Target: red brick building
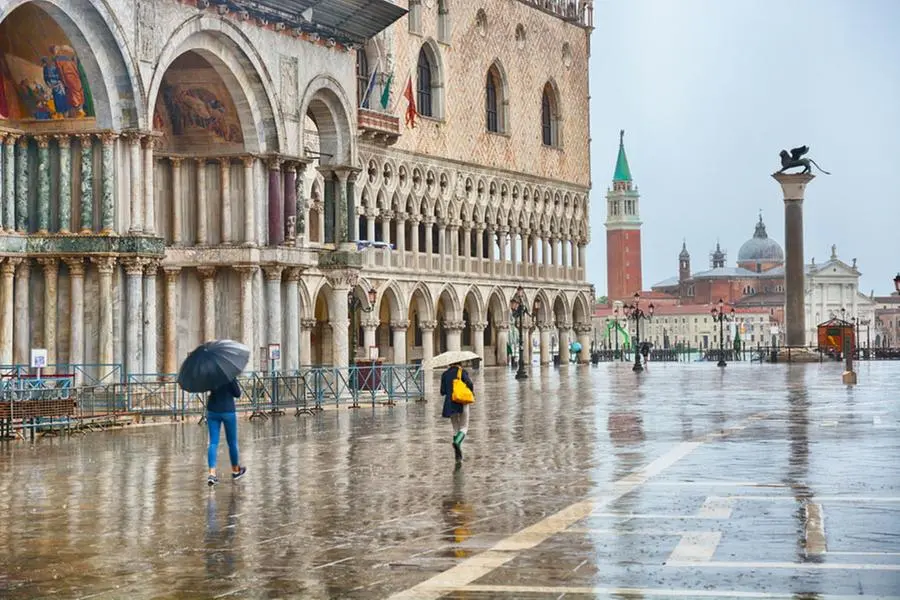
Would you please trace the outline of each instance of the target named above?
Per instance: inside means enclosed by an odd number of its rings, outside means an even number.
[[[607,219],[605,224],[607,232],[607,258],[608,296],[610,301],[629,299],[634,293],[642,291],[641,244],[641,227],[638,189],[633,183],[624,147],[624,129],[620,134],[620,142],[612,189],[607,192]]]

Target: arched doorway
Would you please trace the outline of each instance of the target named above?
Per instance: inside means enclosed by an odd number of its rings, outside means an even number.
[[[583,294],[578,294],[573,303],[572,321],[574,330],[577,340],[582,347],[576,360],[580,363],[585,364],[589,362],[592,345],[592,339],[591,334],[593,329],[591,323],[591,315],[588,302],[585,299]]]
[[[383,286],[377,306],[378,322],[376,333],[376,342],[379,349],[379,355],[386,363],[397,364],[407,364],[407,347],[406,336],[409,325],[403,317],[404,313],[401,308],[399,292],[395,283],[389,283]]]
[[[556,331],[556,352],[558,353],[560,365],[567,365],[570,360],[570,338],[571,322],[569,319],[570,311],[565,297],[563,292],[559,292],[554,299],[553,308],[553,312]],[[553,342],[551,339],[551,352],[553,352]]]
[[[316,295],[314,305],[314,314],[315,324],[311,331],[311,346],[312,364],[317,365],[333,365],[333,341],[328,304],[328,298],[332,291],[328,284],[323,284],[319,289]]]
[[[487,365],[507,365],[509,360],[509,330],[510,326],[508,306],[504,297],[498,287],[491,292],[488,303],[486,326],[484,331],[485,353],[485,361]]]
[[[420,284],[413,291],[410,298],[408,311],[407,358],[409,362],[416,363],[429,359],[434,355],[434,337],[436,326],[434,308],[427,288]]]
[[[463,328],[462,311],[459,300],[454,289],[446,285],[439,294],[436,307],[437,325],[436,344],[434,350],[436,354],[448,351],[449,350],[461,350],[461,336]]]

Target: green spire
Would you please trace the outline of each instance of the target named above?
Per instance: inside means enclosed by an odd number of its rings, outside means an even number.
[[[624,147],[624,130],[620,130],[620,142],[614,177],[614,181],[620,181],[631,182],[632,178]]]

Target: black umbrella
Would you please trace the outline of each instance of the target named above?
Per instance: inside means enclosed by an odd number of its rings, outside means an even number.
[[[229,382],[242,372],[249,359],[249,348],[238,342],[231,340],[217,340],[204,343],[189,354],[182,364],[178,377],[178,382],[185,391],[196,393],[205,392],[214,390]]]

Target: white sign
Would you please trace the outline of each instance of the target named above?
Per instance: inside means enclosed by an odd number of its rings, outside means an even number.
[[[47,367],[47,362],[48,354],[46,349],[38,348],[32,348],[30,352],[31,366],[33,368],[41,369]]]
[[[268,350],[269,360],[275,361],[280,360],[281,354],[280,348],[280,344],[268,344]]]
[[[368,356],[369,360],[376,361],[379,357],[379,350],[378,346],[370,346],[368,349]]]

